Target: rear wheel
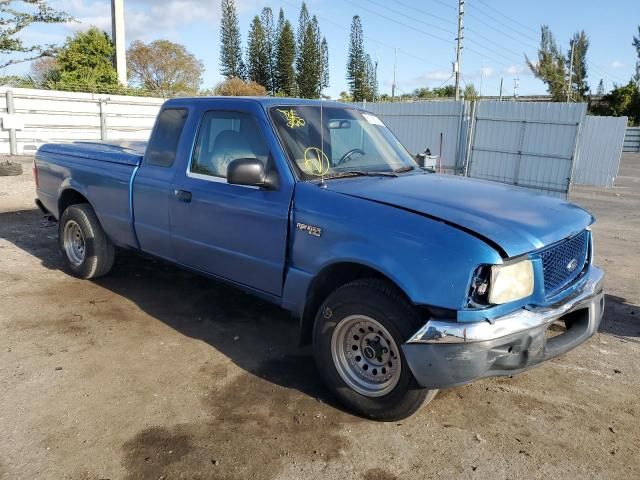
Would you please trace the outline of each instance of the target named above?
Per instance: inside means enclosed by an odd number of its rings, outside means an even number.
[[[425,402],[434,398],[438,390],[427,390],[420,387],[409,369],[400,346],[422,325],[420,315],[396,290],[392,285],[377,279],[365,279],[352,282],[336,290],[324,302],[317,315],[314,328],[314,351],[317,364],[326,383],[345,404],[358,413],[370,418],[387,421],[397,420],[410,416]]]
[[[75,204],[65,209],[60,218],[58,236],[60,249],[68,269],[74,276],[85,279],[95,278],[107,274],[112,268],[115,257],[115,248],[103,230],[97,217],[91,206],[87,204]]]

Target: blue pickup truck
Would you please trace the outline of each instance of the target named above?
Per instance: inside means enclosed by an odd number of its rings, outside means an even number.
[[[593,265],[592,215],[571,203],[495,183],[431,173],[420,166],[377,116],[370,112],[338,103],[274,98],[185,98],[166,101],[160,112],[148,144],[75,143],[42,145],[34,159],[39,207],[59,221],[59,246],[70,273],[85,280],[109,273],[118,247],[143,252],[246,290],[290,311],[299,320],[301,344],[312,343],[319,372],[331,391],[353,411],[373,419],[392,420],[408,417],[442,388],[465,384],[482,377],[512,375],[572,349],[590,337],[598,328],[604,307],[602,271]]]

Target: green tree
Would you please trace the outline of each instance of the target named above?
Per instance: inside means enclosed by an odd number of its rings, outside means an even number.
[[[13,64],[29,61],[42,57],[54,55],[57,49],[54,44],[25,44],[19,35],[23,30],[31,25],[40,23],[45,24],[65,23],[74,20],[67,13],[56,10],[48,6],[46,0],[2,0],[0,4],[0,51],[2,55],[0,62],[0,69]]]
[[[605,94],[605,90],[604,83],[603,79],[601,78],[598,85],[596,93],[597,95],[601,96]]]
[[[245,67],[242,56],[241,36],[238,21],[234,0],[222,0],[221,5],[222,9],[221,26],[221,51],[220,55],[221,73],[226,78],[238,77],[245,78]]]
[[[276,74],[276,59],[275,54],[277,47],[277,32],[271,8],[266,7],[262,10],[260,19],[264,32],[267,56],[267,68],[268,74],[267,85],[265,85],[269,93],[273,95],[276,90],[275,80]]]
[[[637,84],[640,85],[640,24],[638,27],[638,37],[633,36],[632,46],[634,46],[636,50],[637,58],[636,62],[634,79]]]
[[[473,83],[468,83],[465,87],[463,92],[464,100],[467,101],[474,101],[480,99],[479,94]]]
[[[127,51],[127,62],[130,79],[136,84],[153,93],[164,97],[179,94],[185,94],[192,95],[198,92],[201,84],[204,67],[202,63],[182,45],[165,40],[157,40],[147,44],[138,40],[132,43]]]
[[[238,77],[234,77],[225,80],[217,84],[214,88],[214,94],[222,96],[265,96],[267,93],[266,89],[261,85],[253,81],[246,81]]]
[[[359,16],[355,15],[352,19],[347,64],[347,82],[349,86],[349,91],[351,96],[355,102],[361,101],[367,98],[368,93],[366,55],[364,48],[363,33],[362,24]]]
[[[323,37],[321,43],[320,49],[321,57],[322,68],[321,81],[321,91],[329,87],[329,60],[328,45],[325,37]]]
[[[447,85],[443,87],[439,87],[432,89],[432,93],[434,97],[445,98],[450,98],[455,96],[455,86],[453,85]]]
[[[570,42],[571,48],[567,55],[565,62],[567,71],[571,73],[570,98],[571,101],[581,102],[585,100],[589,91],[589,87],[586,80],[588,75],[587,70],[587,63],[586,58],[589,42],[587,35],[583,30],[574,34]],[[573,51],[573,61],[571,59]],[[573,64],[573,70],[570,69]]]
[[[345,91],[341,91],[339,95],[338,101],[343,102],[353,102],[353,99],[349,93]]]
[[[293,29],[291,24],[288,20],[284,20],[281,30],[278,36],[278,44],[276,54],[276,63],[277,77],[276,75],[277,92],[292,97],[296,95],[296,77],[294,67],[295,55],[295,42]]]
[[[565,68],[565,58],[557,44],[554,36],[550,29],[547,25],[541,25],[541,38],[537,61],[532,61],[525,54],[525,59],[531,71],[535,77],[543,81],[547,86],[547,91],[551,96],[553,101],[564,101],[566,97]]]
[[[256,15],[252,22],[248,37],[247,58],[247,67],[248,79],[261,85],[268,89],[270,82],[268,48],[265,33],[260,18]]]
[[[77,90],[104,91],[108,92],[119,86],[116,70],[113,66],[114,47],[109,36],[105,32],[93,27],[84,32],[77,32],[74,37],[69,37],[59,52],[56,58],[57,67],[55,76],[52,80],[50,87]]]
[[[634,80],[630,80],[628,84],[623,86],[617,86],[609,93],[603,96],[598,104],[591,111],[597,115],[620,116],[627,116],[630,125],[640,125],[640,87]]]
[[[298,32],[298,46],[296,60],[296,80],[298,91],[298,95],[303,98],[318,98],[320,94],[320,89],[322,74],[322,64],[320,48],[320,42],[318,38],[319,30],[317,20],[315,16],[308,20],[308,13],[304,2],[300,16],[300,28],[304,28],[304,32]]]

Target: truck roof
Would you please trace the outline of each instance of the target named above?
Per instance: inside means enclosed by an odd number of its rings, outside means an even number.
[[[184,97],[171,99],[164,103],[168,105],[178,104],[183,105],[191,103],[205,103],[212,100],[219,101],[225,101],[230,103],[235,102],[244,102],[248,101],[258,103],[262,105],[266,108],[276,105],[286,105],[315,106],[351,108],[362,109],[362,107],[353,104],[328,100],[294,98],[249,96],[201,96],[199,97]]]

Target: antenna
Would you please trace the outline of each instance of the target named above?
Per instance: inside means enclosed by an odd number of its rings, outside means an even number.
[[[321,139],[320,152],[319,165],[321,173],[321,181],[320,185],[324,187],[324,168],[323,164],[325,156],[324,151],[324,144],[323,135],[324,131],[323,116],[323,106],[322,99],[320,99],[320,133]]]

